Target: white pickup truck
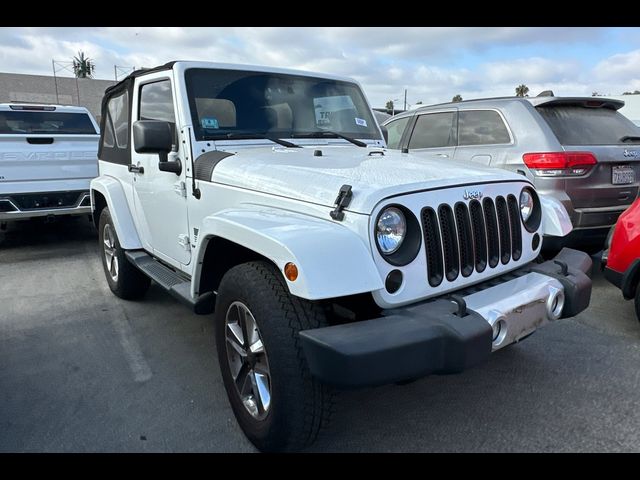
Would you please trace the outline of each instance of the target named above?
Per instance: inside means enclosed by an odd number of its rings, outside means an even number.
[[[563,249],[553,261],[538,262],[542,236],[548,226],[570,221],[566,211],[544,208],[531,182],[521,175],[493,168],[425,158],[386,149],[384,136],[358,83],[346,78],[273,68],[193,62],[172,62],[157,68],[137,71],[104,93],[98,176],[91,183],[92,206],[106,280],[116,296],[128,299],[142,298],[152,281],[199,314],[213,314],[219,363],[231,406],[245,435],[261,450],[296,450],[312,442],[331,414],[333,387],[351,388],[407,381],[434,373],[457,373],[482,363],[492,352],[519,341],[547,323],[578,314],[589,305],[591,258],[579,251]]]
[[[97,176],[98,124],[85,107],[52,105],[14,104],[0,104],[0,227],[5,229],[8,221],[40,217],[53,218],[60,215],[90,215],[91,209],[89,190],[90,180]]]

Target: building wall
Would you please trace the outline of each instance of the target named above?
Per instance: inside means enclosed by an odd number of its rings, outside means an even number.
[[[87,107],[98,121],[100,116],[101,102],[105,89],[117,82],[108,80],[86,79],[78,79],[71,77],[59,77],[36,75],[31,75],[8,73],[0,73],[0,103],[11,102],[46,103],[52,104],[77,105]]]

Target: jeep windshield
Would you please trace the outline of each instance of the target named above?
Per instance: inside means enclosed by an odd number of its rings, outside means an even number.
[[[370,109],[359,87],[353,83],[323,78],[277,73],[195,68],[185,71],[185,77],[191,114],[197,141],[208,140],[242,138],[251,138],[251,134],[255,134],[255,138],[319,138],[368,139],[381,140],[380,134]]]

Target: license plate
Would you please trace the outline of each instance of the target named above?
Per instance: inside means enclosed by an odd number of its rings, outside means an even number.
[[[630,184],[635,183],[635,173],[633,168],[628,166],[612,166],[612,184],[615,185]]]

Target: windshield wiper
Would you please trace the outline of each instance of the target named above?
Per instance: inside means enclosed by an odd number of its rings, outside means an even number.
[[[620,138],[621,143],[622,142],[633,141],[640,141],[640,136],[634,135],[626,135]]]
[[[255,133],[235,133],[229,132],[231,133],[208,135],[203,136],[204,140],[236,139],[266,139],[274,142],[282,146],[289,148],[302,148],[301,146],[278,138],[269,136],[265,134]]]
[[[294,134],[291,136],[294,138],[321,138],[326,137],[341,138],[350,142],[355,145],[359,147],[365,147],[368,145],[366,143],[361,141],[342,134],[337,132],[326,130],[319,130],[313,132]]]

